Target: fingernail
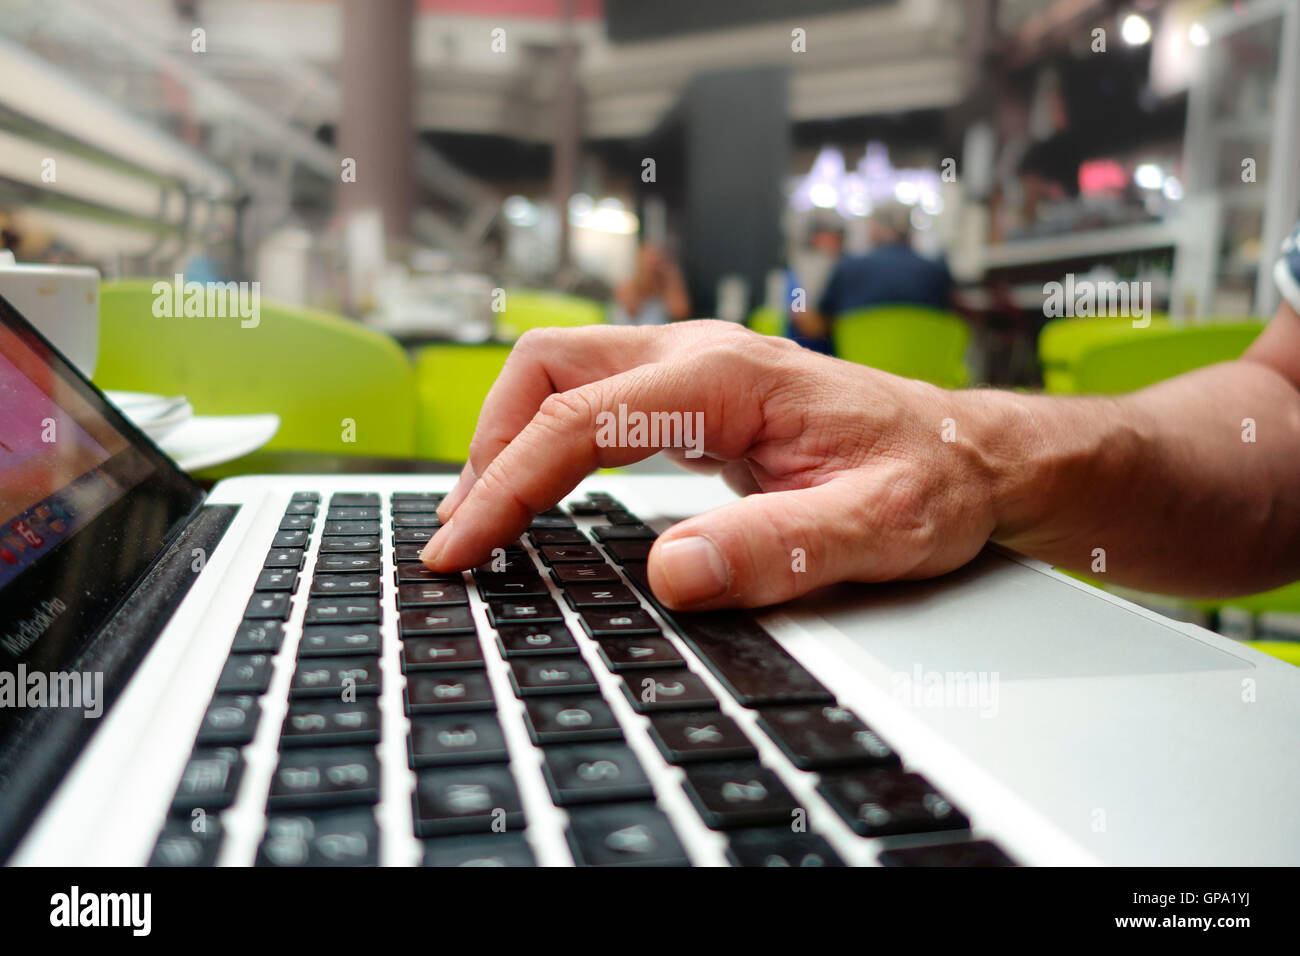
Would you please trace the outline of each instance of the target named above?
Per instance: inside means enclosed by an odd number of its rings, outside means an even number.
[[[657,564],[674,601],[678,606],[694,604],[717,597],[724,593],[729,583],[728,567],[721,553],[711,540],[700,535],[673,540],[664,544],[658,550]]]
[[[477,478],[471,466],[467,463],[463,469],[454,488],[444,499],[436,510],[439,519],[445,522],[449,520],[453,513],[469,492]]]
[[[436,531],[432,538],[425,544],[419,556],[421,562],[430,566],[435,564],[450,539],[450,529],[453,521],[449,521]]]

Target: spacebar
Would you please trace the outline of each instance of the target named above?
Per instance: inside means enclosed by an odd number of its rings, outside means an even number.
[[[746,613],[738,611],[720,611],[685,613],[666,610],[653,597],[644,572],[645,564],[628,565],[622,570],[677,630],[709,669],[744,706],[757,707],[779,704],[833,702],[834,696],[801,665],[763,628]]]

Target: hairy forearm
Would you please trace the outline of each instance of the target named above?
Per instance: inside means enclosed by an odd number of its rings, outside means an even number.
[[[1300,577],[1300,394],[1288,380],[1266,365],[1244,360],[1204,368],[1126,396],[1111,398],[1056,398],[988,392],[964,392],[973,426],[972,444],[991,489],[997,527],[993,539],[1045,561],[1115,583],[1166,593],[1210,597],[1263,590]]]

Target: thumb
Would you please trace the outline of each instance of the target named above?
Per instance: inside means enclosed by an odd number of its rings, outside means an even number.
[[[648,576],[656,597],[670,609],[693,610],[735,606],[756,607],[782,602],[824,585],[846,580],[872,580],[888,572],[878,557],[865,512],[862,490],[845,476],[805,489],[753,494],[675,525],[657,539],[649,555]]]

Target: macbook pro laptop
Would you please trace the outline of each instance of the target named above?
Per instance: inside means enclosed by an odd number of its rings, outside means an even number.
[[[655,536],[674,521],[731,497],[713,478],[609,475],[591,477],[486,565],[461,575],[433,575],[417,561],[453,475],[237,477],[203,493],[0,299],[0,854],[10,865],[836,865],[1293,864],[1300,859],[1300,820],[1284,810],[1300,799],[1300,671],[1203,629],[1166,619],[1016,555],[989,548],[964,569],[930,582],[834,588],[764,612],[666,613],[646,587],[646,556]]]

